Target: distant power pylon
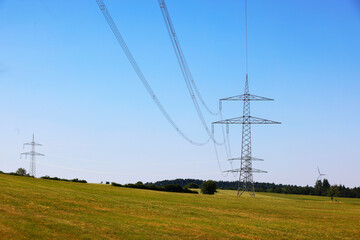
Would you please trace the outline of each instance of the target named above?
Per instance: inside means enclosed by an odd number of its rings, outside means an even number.
[[[36,152],[35,150],[35,146],[42,146],[42,144],[36,143],[34,137],[34,133],[32,137],[32,142],[25,143],[23,144],[23,148],[25,148],[25,145],[30,145],[31,147],[31,151],[27,152],[21,153],[21,157],[24,154],[26,159],[28,155],[31,156],[30,164],[30,168],[29,172],[30,176],[36,177],[36,167],[35,156],[45,156],[44,154]]]
[[[237,196],[241,195],[245,191],[249,191],[251,196],[255,196],[254,187],[253,177],[253,173],[266,173],[266,171],[259,170],[252,167],[252,161],[262,161],[262,159],[252,157],[251,138],[251,124],[280,124],[280,122],[273,121],[251,116],[250,113],[250,101],[272,101],[273,99],[253,95],[249,93],[248,72],[248,64],[247,31],[247,1],[245,0],[245,10],[246,42],[246,74],[245,87],[244,94],[226,98],[220,99],[219,106],[220,110],[222,107],[222,101],[243,101],[243,116],[219,121],[212,123],[215,124],[226,124],[228,128],[229,124],[242,124],[242,138],[241,157],[228,159],[231,161],[236,160],[240,160],[240,168],[226,171],[227,172],[240,172],[239,176],[238,189]]]

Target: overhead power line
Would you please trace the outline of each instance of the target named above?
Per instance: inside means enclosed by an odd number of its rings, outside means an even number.
[[[221,109],[215,113],[210,110],[205,103],[196,85],[189,68],[186,60],[182,51],[179,40],[178,40],[176,32],[171,20],[169,12],[166,5],[165,0],[158,0],[159,4],[164,20],[170,39],[182,73],[188,90],[195,108],[197,112],[199,118],[205,130],[217,146],[218,145],[222,145],[225,143],[226,139],[221,143],[217,142],[212,132],[210,132],[204,117],[202,113],[195,94],[196,93],[200,100],[204,106],[211,114],[216,115],[220,113]],[[194,92],[195,89],[195,93]]]
[[[218,152],[216,145],[225,145],[225,148],[228,158],[231,158],[231,154],[229,136],[229,126],[227,126],[227,138],[223,131],[223,142],[220,143],[215,140],[213,130],[210,132],[201,111],[195,95],[193,89],[194,88],[197,95],[204,106],[211,114],[216,115],[220,113],[222,121],[221,107],[219,107],[219,111],[215,113],[210,110],[206,105],[200,94],[200,93],[192,77],[189,69],[180,47],[180,45],[176,37],[176,41],[171,38],[174,49],[189,92],[191,96],[194,105],[199,117],[205,130],[209,136],[207,140],[203,142],[196,142],[191,139],[186,135],[179,128],[172,119],[156,96],[139,67],[121,35],[105,5],[103,0],[96,0],[96,1],[106,20],[109,26],[128,59],[139,78],[149,94],[161,112],[168,121],[182,137],[192,144],[199,146],[205,145],[207,143],[212,140],[219,168],[221,173],[227,176],[228,172],[223,172],[221,168]],[[169,15],[163,12],[164,18],[169,20],[170,26],[172,26]],[[168,28],[169,34],[172,32],[176,35],[174,30],[172,31]],[[226,146],[227,140],[228,138],[228,146]],[[231,168],[233,169],[231,161]],[[173,27],[170,29],[174,29]]]
[[[130,63],[150,96],[157,106],[163,115],[173,128],[186,140],[191,143],[195,145],[200,146],[207,144],[213,137],[213,136],[208,129],[206,125],[206,127],[209,137],[206,141],[200,142],[194,141],[190,138],[181,130],[170,116],[160,101],[155,94],[142,72],[128,47],[119,31],[110,14],[107,9],[103,0],[96,0],[97,3],[100,9],[108,24],[119,44],[123,50]]]
[[[220,112],[220,110],[216,112],[211,111],[203,99],[198,89],[190,70],[185,57],[184,55],[173,24],[168,10],[166,5],[165,0],[158,0],[159,4],[164,20],[170,39],[175,53],[182,72],[182,73],[187,84],[193,87],[197,96],[204,107],[210,114],[214,115],[218,115]],[[190,93],[192,97],[193,97],[192,93]]]

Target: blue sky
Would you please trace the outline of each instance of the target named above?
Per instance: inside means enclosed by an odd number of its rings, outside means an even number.
[[[201,147],[193,146],[182,139],[165,120],[141,84],[111,32],[95,1],[31,1],[1,0],[0,5],[0,171],[14,171],[19,167],[29,168],[29,160],[19,159],[23,143],[29,141],[33,132],[38,141],[45,145],[38,150],[47,155],[37,161],[37,176],[48,175],[69,178],[83,178],[91,182],[114,181],[121,183],[179,178],[190,178],[236,180],[233,176],[223,177],[219,169],[212,144]],[[331,184],[360,185],[360,147],[359,81],[360,71],[360,4],[354,0],[284,1],[248,0],[249,72],[250,90],[253,94],[274,98],[275,102],[261,102],[252,104],[252,115],[283,122],[283,125],[253,126],[253,155],[266,160],[254,165],[270,173],[254,176],[255,181],[260,181],[304,185],[312,185],[317,177],[317,165],[326,174]],[[185,55],[196,82],[205,100],[213,109],[217,108],[218,99],[243,93],[245,73],[244,1],[168,0],[167,4]],[[144,74],[159,98],[182,130],[199,142],[206,138],[185,86],[156,0],[107,1],[107,7]],[[241,126],[231,126],[230,133],[234,156],[240,154]],[[228,118],[242,115],[242,104],[238,103],[224,103],[224,116]],[[219,148],[221,169],[229,169],[224,150]],[[208,124],[219,119],[205,114]],[[216,128],[216,137],[221,138],[220,128]]]

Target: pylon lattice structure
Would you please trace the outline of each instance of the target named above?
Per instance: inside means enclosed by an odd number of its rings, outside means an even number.
[[[238,195],[241,195],[245,191],[249,191],[251,196],[255,196],[254,189],[253,177],[253,173],[266,173],[266,171],[259,170],[252,167],[252,161],[263,161],[263,159],[256,158],[252,157],[251,136],[251,124],[280,124],[280,122],[254,117],[250,115],[250,101],[272,101],[273,99],[252,95],[249,92],[248,75],[246,75],[245,88],[244,94],[227,98],[220,99],[220,105],[222,105],[222,101],[243,101],[243,116],[235,118],[227,119],[215,122],[212,124],[226,124],[227,126],[230,124],[242,124],[242,136],[241,157],[228,159],[229,161],[240,160],[240,168],[226,171],[227,172],[239,172]]]
[[[21,156],[25,155],[25,158],[27,158],[27,156],[31,156],[30,163],[30,168],[29,172],[30,176],[36,177],[36,156],[45,156],[44,154],[36,152],[35,150],[35,146],[42,146],[42,144],[36,143],[34,137],[34,133],[32,137],[32,142],[24,143],[23,146],[24,149],[26,145],[30,145],[31,147],[31,151],[27,152],[21,153]]]
[[[246,38],[246,76],[244,94],[226,98],[220,99],[219,104],[219,108],[222,109],[222,101],[243,101],[243,116],[235,118],[227,119],[215,122],[212,124],[226,124],[228,129],[229,124],[242,124],[242,136],[241,157],[237,158],[230,158],[229,161],[240,160],[240,168],[236,169],[232,169],[224,172],[239,172],[238,190],[237,195],[239,196],[246,191],[250,192],[250,195],[254,197],[255,196],[254,187],[253,177],[253,173],[266,173],[266,171],[259,170],[252,167],[252,161],[262,161],[262,159],[252,157],[251,136],[251,124],[280,124],[280,122],[254,117],[250,115],[250,101],[272,101],[273,99],[253,95],[249,93],[248,72],[248,64],[247,31],[247,0],[245,0],[245,22],[246,30],[245,34]]]

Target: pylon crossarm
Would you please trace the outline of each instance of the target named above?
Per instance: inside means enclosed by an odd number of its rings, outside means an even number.
[[[42,146],[44,145],[34,142],[30,142],[22,144],[25,145],[31,145],[38,146]]]
[[[255,173],[269,173],[266,171],[252,168],[252,172]]]
[[[267,173],[267,171],[265,171],[257,169],[251,168],[247,168],[249,169],[235,169],[224,171],[222,172],[231,172],[233,173],[238,172],[242,172],[240,171],[245,172],[260,173]]]
[[[46,156],[44,154],[35,152],[34,151],[31,151],[27,152],[21,153],[21,155],[31,155],[42,156]]]
[[[249,94],[242,94],[240,95],[234,96],[226,98],[220,99],[220,101],[242,101],[246,100],[257,101],[273,101],[274,99],[263,97],[255,95]]]
[[[240,170],[239,169],[236,169],[232,170],[227,170],[222,172],[226,173],[230,173],[229,172],[233,173],[240,172]]]
[[[244,160],[259,161],[264,161],[264,159],[262,159],[254,157],[245,157],[242,159],[241,157],[237,157],[235,158],[231,158],[227,160],[229,161]]]
[[[215,122],[212,123],[214,124],[281,124],[280,122],[269,120],[251,116],[248,117],[242,116],[240,117],[239,117],[228,119],[223,120]]]

